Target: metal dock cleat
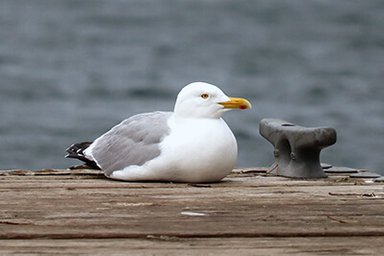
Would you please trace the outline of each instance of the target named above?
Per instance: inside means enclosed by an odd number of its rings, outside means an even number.
[[[311,128],[299,126],[279,119],[266,118],[261,120],[259,130],[260,134],[274,146],[274,151],[275,161],[268,172],[279,176],[307,178],[325,178],[327,176],[320,164],[320,151],[336,142],[336,130],[330,127],[317,127]]]

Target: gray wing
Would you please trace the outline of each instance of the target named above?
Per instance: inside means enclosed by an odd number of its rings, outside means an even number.
[[[92,150],[91,155],[104,172],[106,176],[109,176],[113,171],[122,169],[131,165],[142,165],[146,162],[160,155],[160,151],[159,144],[165,136],[169,134],[170,130],[167,121],[173,112],[151,112],[153,113],[148,113],[136,115],[123,121],[114,127],[109,131],[96,140],[92,146]]]

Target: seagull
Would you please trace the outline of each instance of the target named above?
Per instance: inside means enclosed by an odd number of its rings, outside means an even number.
[[[250,102],[245,99],[229,97],[215,85],[203,82],[194,82],[184,87],[178,94],[173,112],[167,112],[159,111],[135,115],[123,121],[92,142],[85,142],[73,144],[68,148],[66,157],[82,160],[89,167],[102,169],[106,177],[117,180],[128,181],[161,181],[195,183],[203,183],[218,182],[230,173],[236,164],[238,149],[236,138],[221,116],[226,112],[232,109],[252,109]]]

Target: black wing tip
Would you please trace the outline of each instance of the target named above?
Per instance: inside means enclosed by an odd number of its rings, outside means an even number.
[[[66,152],[69,154],[82,154],[83,156],[83,151],[89,147],[93,142],[83,142],[79,143],[75,143],[71,145],[71,146],[66,149]]]
[[[85,164],[69,167],[69,169],[100,169],[97,164],[93,161],[87,158],[84,154],[84,150],[88,148],[92,143],[93,142],[83,142],[79,143],[75,143],[66,149],[67,155],[65,155],[65,158],[74,158],[83,161]]]

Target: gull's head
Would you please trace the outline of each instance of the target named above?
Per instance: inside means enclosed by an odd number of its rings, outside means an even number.
[[[235,108],[242,109],[247,109],[251,108],[251,104],[246,99],[228,97],[224,92],[214,85],[202,82],[194,82],[184,87],[177,96],[174,112],[176,116],[187,118],[219,118],[227,111]]]

